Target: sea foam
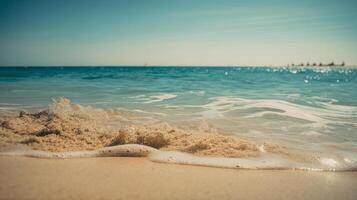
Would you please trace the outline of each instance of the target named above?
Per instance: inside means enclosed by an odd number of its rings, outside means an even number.
[[[155,162],[208,166],[215,167],[253,169],[296,169],[318,171],[333,171],[356,170],[357,160],[354,155],[342,153],[338,156],[320,155],[309,155],[302,151],[300,155],[286,147],[271,143],[256,143],[252,141],[243,140],[234,136],[230,136],[202,131],[190,131],[181,129],[166,123],[143,125],[131,123],[130,116],[124,116],[120,112],[110,109],[102,109],[76,104],[65,98],[57,98],[51,106],[46,110],[34,113],[20,112],[18,116],[10,116],[0,120],[1,137],[0,146],[25,145],[35,150],[17,150],[1,152],[1,156],[26,156],[44,158],[66,158],[136,156],[146,157]],[[221,106],[231,110],[232,103],[238,100],[229,98],[210,105]],[[266,104],[256,100],[254,106],[266,106]],[[252,106],[248,100],[241,100],[244,106]],[[282,109],[280,105],[273,108]],[[114,121],[116,126],[110,126]]]

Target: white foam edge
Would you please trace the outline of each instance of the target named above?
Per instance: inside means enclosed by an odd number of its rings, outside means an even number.
[[[149,154],[148,157],[152,162],[169,163],[191,165],[202,166],[223,168],[246,169],[293,169],[294,163],[280,157],[272,155],[263,156],[255,158],[245,159],[247,158],[237,158],[215,157],[203,157],[185,153],[172,151],[157,151]]]
[[[158,150],[154,148],[148,146],[135,144],[126,144],[124,145],[120,145],[108,147],[101,148],[96,150],[88,151],[81,151],[59,152],[50,152],[34,150],[16,151],[18,150],[4,152],[0,152],[0,156],[24,156],[28,157],[47,158],[71,158],[94,157],[145,157],[149,155],[149,154]]]
[[[40,158],[64,158],[62,159],[73,158],[100,157],[146,157],[153,162],[179,164],[186,165],[201,166],[221,168],[242,169],[258,169],[275,170],[288,169],[314,171],[353,171],[357,170],[356,163],[346,166],[337,166],[334,162],[333,166],[324,159],[321,160],[323,165],[313,165],[291,161],[278,155],[267,153],[259,157],[249,158],[237,158],[215,157],[211,157],[209,156],[203,157],[181,152],[171,151],[161,151],[148,146],[136,144],[126,144],[124,145],[119,145],[110,147],[106,147],[90,151],[51,152],[32,150],[16,150],[0,152],[0,156],[20,156]]]
[[[148,157],[152,162],[167,163],[199,166],[214,167],[219,168],[242,169],[272,170],[293,170],[316,171],[357,171],[357,163],[351,163],[348,165],[335,162],[331,163],[331,159],[321,159],[319,163],[312,164],[308,163],[304,163],[296,162],[275,154],[267,153],[263,154],[262,156],[250,158],[237,158],[215,157],[205,157],[197,156],[190,154],[180,152],[168,151],[156,151],[149,154]]]

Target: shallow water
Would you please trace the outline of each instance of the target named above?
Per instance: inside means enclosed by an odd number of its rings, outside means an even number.
[[[199,68],[187,67],[143,67],[139,68],[121,67],[70,67],[12,68],[0,68],[0,113],[11,113],[20,110],[36,110],[47,107],[55,96],[64,96],[79,104],[95,106],[101,108],[113,108],[145,116],[147,121],[165,121],[181,127],[216,130],[221,133],[232,134],[239,137],[255,141],[272,141],[283,145],[300,152],[317,155],[329,165],[341,165],[356,168],[357,157],[357,68],[331,68],[327,67],[303,68],[237,67],[230,68],[216,67],[203,67]]]

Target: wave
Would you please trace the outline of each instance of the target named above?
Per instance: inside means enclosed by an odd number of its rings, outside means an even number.
[[[160,102],[167,100],[173,99],[177,97],[177,96],[178,95],[169,93],[165,93],[163,94],[155,95],[147,97],[146,95],[138,95],[130,98],[138,99],[145,102],[142,102],[146,104]]]
[[[176,98],[178,96],[175,94],[160,94],[162,95],[151,96],[148,98],[152,99],[145,102],[145,103],[149,103],[160,102],[162,101]]]
[[[150,123],[146,120],[142,121],[135,111],[128,114],[112,109],[102,109],[71,103],[67,98],[56,98],[54,102],[48,109],[34,113],[20,112],[18,116],[11,116],[4,118],[0,118],[0,123],[1,135],[0,145],[13,144],[23,144],[40,150],[53,151],[63,151],[97,149],[106,146],[121,144],[142,144],[167,150],[175,150],[189,152],[198,155],[246,156],[252,156],[260,153],[254,143],[237,138],[211,133],[180,129],[170,124],[163,122],[158,122]],[[227,145],[231,148],[227,149]]]
[[[271,115],[285,117],[307,121],[321,127],[326,127],[330,124],[346,124],[354,126],[357,126],[357,107],[352,106],[333,104],[336,102],[332,100],[328,102],[321,102],[314,106],[301,105],[282,100],[266,99],[247,99],[230,96],[223,96],[221,97],[215,97],[210,99],[212,100],[209,104],[194,106],[187,106],[190,107],[197,107],[204,108],[204,111],[198,113],[204,118],[225,118],[230,112],[239,111],[244,112],[244,118],[262,118]]]
[[[199,90],[197,91],[189,91],[190,94],[193,94],[199,96],[204,96],[205,95],[205,91],[203,90]]]
[[[102,109],[76,104],[65,98],[57,98],[48,109],[34,113],[20,112],[18,116],[11,116],[4,118],[0,118],[0,147],[21,145],[29,147],[34,150],[21,151],[17,150],[4,152],[0,152],[1,156],[24,156],[54,158],[99,157],[106,156],[144,156],[155,162],[160,162],[230,168],[259,169],[290,169],[339,171],[350,170],[356,170],[357,158],[347,153],[339,153],[339,156],[332,156],[321,154],[305,154],[305,152],[293,151],[290,147],[278,145],[270,142],[257,142],[244,140],[234,136],[220,134],[216,132],[186,129],[181,129],[167,123],[160,123],[140,124],[132,114],[126,115],[114,109]],[[248,107],[262,107],[266,106],[267,101],[261,100],[252,101],[248,100],[229,98],[221,98],[205,107],[217,108],[228,111],[238,105]],[[275,109],[291,109],[291,105],[284,102],[268,101]],[[310,116],[309,120],[320,121],[318,115],[316,119]],[[332,109],[342,110],[339,106]],[[294,113],[298,112],[294,106]]]

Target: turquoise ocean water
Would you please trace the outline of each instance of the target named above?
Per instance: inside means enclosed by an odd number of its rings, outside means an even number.
[[[5,114],[22,110],[34,110],[44,108],[52,102],[52,98],[63,96],[76,103],[102,108],[112,108],[149,116],[154,120],[164,121],[181,126],[193,127],[205,126],[212,127],[225,133],[256,141],[273,141],[299,150],[318,154],[342,162],[347,166],[355,169],[357,161],[357,68],[340,68],[318,67],[314,68],[262,67],[26,67],[0,67],[0,112]]]

